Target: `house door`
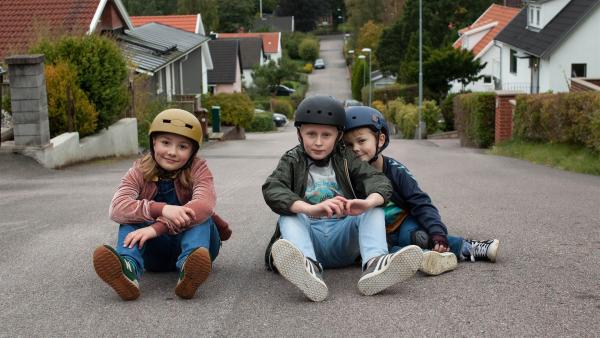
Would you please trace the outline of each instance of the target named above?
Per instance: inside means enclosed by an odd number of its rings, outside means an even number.
[[[531,86],[530,93],[535,94],[535,93],[539,93],[539,58],[532,56],[531,56],[529,60],[530,64],[531,74],[531,82],[530,80]]]

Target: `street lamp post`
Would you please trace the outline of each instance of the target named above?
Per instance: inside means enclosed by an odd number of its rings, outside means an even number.
[[[371,56],[372,52],[370,48],[364,48],[363,47],[362,52],[367,53],[369,53],[369,94],[368,105],[371,106],[372,100],[372,84],[371,79],[372,81],[371,72]]]
[[[418,106],[418,124],[417,139],[422,139],[422,121],[421,123],[422,115],[422,111],[423,89],[423,82],[422,47],[422,0],[419,0],[419,96],[418,101],[419,99]]]

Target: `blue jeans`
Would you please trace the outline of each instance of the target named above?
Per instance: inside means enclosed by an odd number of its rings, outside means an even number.
[[[152,224],[152,222],[136,224],[121,224],[119,228],[118,238],[116,251],[122,256],[132,259],[136,264],[138,279],[141,275],[143,270],[142,267],[149,271],[156,272],[175,271],[180,270],[189,254],[199,247],[203,247],[209,250],[211,259],[213,262],[218,255],[221,243],[218,230],[210,217],[206,222],[196,225],[177,235],[173,235],[165,234],[147,241],[141,249],[136,245],[132,248],[124,247],[123,245],[125,237],[131,232]]]
[[[217,227],[210,218],[203,223],[195,225],[181,233],[174,235],[164,234],[146,242],[140,250],[137,245],[132,248],[123,247],[125,237],[130,233],[138,229],[151,225],[154,222],[147,222],[132,224],[121,224],[119,228],[116,251],[122,256],[130,259],[136,263],[138,278],[140,277],[144,268],[150,271],[159,272],[180,270],[189,254],[197,248],[202,247],[208,249],[212,262],[217,258],[221,243]],[[158,191],[153,201],[166,203],[170,205],[181,205],[177,198],[173,180],[158,180],[157,185]]]
[[[383,208],[375,208],[357,216],[348,216],[344,218],[318,219],[310,218],[304,214],[298,214],[294,216],[280,216],[279,222],[281,237],[293,243],[305,256],[321,263],[324,268],[332,268],[348,266],[354,264],[359,256],[362,258],[363,265],[372,258],[388,253],[385,231],[385,224]]]
[[[403,222],[398,230],[392,233],[387,235],[389,246],[389,252],[395,252],[406,246],[413,244],[412,239],[412,233],[417,230],[427,231],[419,225],[415,217],[409,215]],[[450,251],[454,253],[457,258],[461,257],[461,252],[462,251],[464,239],[461,237],[452,236],[448,235],[448,243],[450,247]],[[430,248],[422,248],[426,250]]]

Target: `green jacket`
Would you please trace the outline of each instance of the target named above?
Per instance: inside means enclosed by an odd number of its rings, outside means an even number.
[[[308,158],[302,146],[298,145],[284,154],[273,172],[262,186],[263,196],[268,206],[276,213],[280,215],[293,215],[289,208],[296,200],[304,200],[308,177]],[[344,196],[350,199],[359,198],[363,199],[372,193],[378,193],[385,199],[384,206],[392,195],[392,187],[390,182],[383,173],[378,172],[367,163],[359,159],[345,146],[338,144],[334,150],[332,158],[333,167],[337,181]]]

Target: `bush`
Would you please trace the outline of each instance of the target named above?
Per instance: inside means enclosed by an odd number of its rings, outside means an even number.
[[[292,106],[292,110],[296,110],[295,109],[298,105],[304,98],[308,89],[307,85],[304,84],[297,87],[296,90],[290,97],[291,102]],[[293,111],[292,114],[293,116]]]
[[[275,125],[273,121],[273,114],[269,112],[261,112],[255,114],[250,126],[245,130],[251,132],[264,132],[271,131],[275,130]]]
[[[366,63],[359,59],[355,61],[352,67],[351,82],[352,98],[356,100],[364,102],[368,102],[368,100],[364,100],[362,96],[362,92],[363,88],[366,84],[365,78],[366,78],[365,74]],[[368,98],[368,91],[367,96]]]
[[[377,88],[373,88],[372,97],[372,101],[377,100],[387,102],[398,98],[402,98],[404,102],[411,103],[415,103],[418,98],[418,84],[393,84],[388,86]],[[366,86],[362,89],[362,102],[368,102],[369,88],[370,87]],[[429,91],[424,88],[424,97],[429,97]]]
[[[307,63],[303,66],[302,71],[304,73],[309,74],[313,72],[313,64],[309,63]]]
[[[273,99],[272,102],[272,110],[273,112],[283,114],[290,119],[293,118],[293,113],[294,109],[289,101],[282,99]]]
[[[425,122],[427,135],[432,134],[439,130],[440,126],[439,122],[442,118],[441,109],[438,107],[436,102],[432,100],[423,100],[422,117],[422,121]]]
[[[531,141],[561,143],[585,146],[600,153],[600,93],[591,92],[546,94],[518,96],[514,116],[514,136]]]
[[[444,127],[444,131],[450,131],[455,130],[454,119],[453,102],[454,98],[459,94],[457,93],[449,93],[446,97],[441,104],[441,113],[444,119],[445,123]]]
[[[397,127],[401,134],[400,137],[410,139],[414,138],[416,129],[418,125],[418,113],[417,106],[412,104],[407,104],[400,100],[396,100],[394,107],[394,120]]]
[[[311,38],[306,38],[300,43],[299,47],[299,54],[302,60],[313,63],[319,56],[319,44],[318,40]]]
[[[455,125],[461,139],[461,145],[466,146],[473,146],[481,148],[486,148],[493,145],[495,136],[495,103],[496,97],[494,93],[470,93],[458,95],[454,101],[454,107]]]
[[[221,112],[221,123],[224,125],[240,127],[246,128],[249,127],[254,117],[254,104],[246,94],[242,93],[221,93],[213,96],[203,96],[202,101],[205,107],[210,110],[212,106],[220,106]],[[212,125],[212,114],[209,114],[209,121]]]
[[[94,107],[89,101],[86,95],[78,85],[76,71],[73,67],[64,62],[59,62],[54,65],[47,65],[45,69],[46,84],[48,99],[48,113],[51,138],[69,131],[78,131],[81,137],[95,133],[98,114]],[[69,130],[69,111],[73,111],[74,115],[71,118],[72,130]]]
[[[301,59],[299,52],[299,46],[302,41],[311,35],[301,32],[297,31],[295,32],[287,33],[283,33],[282,40],[282,44],[285,51],[287,51],[288,56],[293,59]]]
[[[128,103],[129,95],[126,82],[128,74],[126,62],[117,44],[112,40],[103,36],[94,34],[83,36],[65,36],[54,42],[47,40],[43,40],[33,47],[29,52],[45,54],[45,64],[56,64],[62,61],[69,63],[76,72],[76,83],[85,93],[98,112],[98,121],[96,130],[108,127],[122,117]]]
[[[384,103],[382,101],[376,100],[377,101],[373,101],[371,106],[375,109],[382,113],[383,115],[386,108],[386,107]]]

